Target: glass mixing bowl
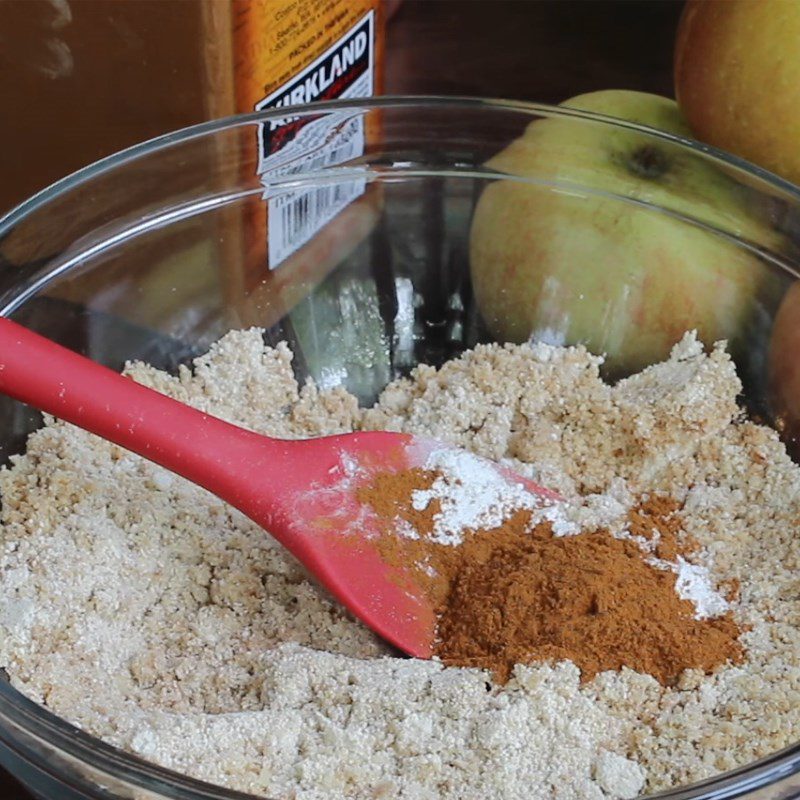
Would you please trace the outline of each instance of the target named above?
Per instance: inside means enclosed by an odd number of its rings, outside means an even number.
[[[190,360],[229,329],[261,325],[269,342],[289,341],[299,379],[312,376],[323,385],[342,383],[366,404],[390,381],[422,361],[437,365],[482,341],[508,336],[572,343],[580,340],[607,354],[606,371],[610,380],[666,355],[668,346],[692,320],[707,340],[728,336],[745,384],[743,401],[750,412],[787,430],[770,397],[768,372],[770,339],[777,308],[799,269],[796,241],[800,191],[745,162],[673,135],[565,108],[457,98],[387,98],[350,105],[336,103],[219,120],[157,139],[99,162],[43,191],[0,221],[0,312],[118,370],[127,359],[143,359],[169,371]],[[193,781],[109,747],[37,706],[2,679],[0,686],[0,762],[42,798],[244,798],[239,794]],[[785,798],[800,793],[800,745],[731,773],[661,796],[675,798]],[[26,436],[41,423],[38,413],[0,397],[0,462],[23,450]],[[487,162],[535,121],[537,134],[514,157]],[[547,259],[544,241],[560,241],[570,261]],[[620,230],[637,231],[641,264],[631,260],[630,241]]]

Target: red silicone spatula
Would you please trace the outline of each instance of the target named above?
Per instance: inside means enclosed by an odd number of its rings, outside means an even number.
[[[372,629],[406,653],[423,659],[431,655],[435,625],[435,613],[423,590],[382,560],[374,541],[379,522],[369,508],[356,499],[355,489],[379,473],[424,465],[432,452],[446,446],[411,435],[385,432],[363,432],[297,441],[279,440],[250,432],[180,403],[50,341],[7,319],[0,318],[0,388],[1,392],[116,443],[204,487],[254,520],[293,553],[332,595]],[[547,501],[556,495],[494,464],[502,478],[524,485]]]

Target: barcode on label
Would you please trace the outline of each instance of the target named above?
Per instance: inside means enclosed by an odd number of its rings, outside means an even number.
[[[345,182],[322,186],[307,190],[295,190],[288,194],[271,199],[269,205],[268,233],[269,241],[269,263],[272,268],[280,264],[285,258],[307,242],[326,224],[332,220],[344,207],[363,193],[365,188],[365,180],[348,178]]]

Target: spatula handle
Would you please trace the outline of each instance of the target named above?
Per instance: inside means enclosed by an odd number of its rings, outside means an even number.
[[[251,460],[254,452],[258,453],[265,469],[279,470],[283,442],[254,434],[180,403],[57,344],[6,318],[0,318],[0,392],[109,440],[181,475],[236,505],[239,483],[237,476],[244,460]]]

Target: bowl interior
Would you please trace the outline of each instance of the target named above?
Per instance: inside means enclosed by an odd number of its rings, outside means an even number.
[[[767,373],[773,320],[798,268],[796,231],[800,199],[791,187],[671,137],[574,112],[469,101],[383,101],[352,108],[336,104],[294,114],[295,138],[269,162],[269,137],[287,121],[265,115],[209,125],[116,156],[55,187],[0,222],[0,311],[114,369],[136,358],[170,371],[190,362],[229,329],[259,326],[269,344],[286,341],[295,353],[294,367],[300,382],[310,377],[323,386],[343,385],[364,404],[372,404],[386,384],[422,363],[438,365],[483,341],[537,338],[559,344],[584,344],[606,354],[606,375],[613,380],[664,357],[692,320],[707,344],[728,337],[745,385],[743,404],[762,419],[775,420]],[[646,148],[719,186],[711,195],[692,181],[619,180],[606,159],[609,142],[628,153]],[[573,147],[561,150],[551,143],[553,157],[511,170],[486,162],[531,126],[555,122]],[[37,412],[0,397],[0,463],[23,450],[26,436],[42,423]],[[330,154],[343,141],[350,143],[338,156]],[[680,307],[695,303],[688,318]]]

